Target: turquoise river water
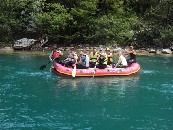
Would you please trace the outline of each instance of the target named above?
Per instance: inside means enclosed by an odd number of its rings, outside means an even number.
[[[41,71],[39,67],[48,62],[48,58],[43,56],[19,55],[21,54],[9,55],[1,55],[0,56],[0,130],[173,130],[173,57],[159,56],[138,56],[138,62],[140,63],[141,67],[140,73],[134,76],[125,77],[85,78],[62,78],[50,73],[49,66],[45,69]]]

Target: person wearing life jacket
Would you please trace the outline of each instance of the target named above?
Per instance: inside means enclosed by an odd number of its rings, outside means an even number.
[[[135,52],[133,45],[132,47],[131,45],[129,50],[124,49],[126,50],[124,51],[128,53],[130,58],[127,60],[128,64],[128,65],[132,65],[131,64],[136,62],[136,53],[137,55],[136,50]]]
[[[60,59],[63,54],[59,49],[58,51],[56,46],[53,46],[52,51],[49,56],[50,61],[53,62],[57,63],[61,63],[61,59]]]
[[[97,68],[101,69],[105,69],[107,66],[107,55],[102,47],[101,49],[100,47],[100,53],[99,54],[98,61]]]
[[[78,57],[76,53],[73,48],[69,50],[69,55],[68,56],[64,61],[64,65],[67,67],[74,67],[74,66],[77,62]]]
[[[98,55],[99,57],[97,50],[97,48],[93,48],[93,50],[90,54],[90,63],[89,61],[90,66],[89,64],[90,68],[94,68],[96,65],[97,59],[98,61]]]
[[[79,69],[84,69],[89,68],[89,57],[85,52],[85,50],[81,50],[80,53],[80,58],[78,63],[76,64],[76,68]]]
[[[117,68],[124,68],[128,66],[126,58],[123,56],[121,49],[119,49],[117,53],[118,57],[118,61],[115,66],[112,67],[115,68],[113,67]]]
[[[113,61],[113,55],[108,47],[107,49],[106,47],[106,53],[108,58],[107,65],[112,65]]]

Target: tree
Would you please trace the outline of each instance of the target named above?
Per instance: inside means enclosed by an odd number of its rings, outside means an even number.
[[[137,34],[137,40],[141,47],[141,44],[145,46],[149,46],[156,47],[156,46],[161,47],[169,47],[173,41],[172,38],[172,33],[171,33],[173,26],[172,27],[173,19],[172,17],[173,13],[173,1],[171,0],[157,0],[155,1],[151,0],[150,3],[151,3],[150,8],[150,10],[148,10],[144,13],[146,14],[141,17],[140,17],[143,22],[143,26],[141,26],[139,30],[136,31],[139,32],[135,34]]]
[[[48,38],[53,40],[50,41],[54,42],[59,41],[60,38],[64,36],[60,35],[63,30],[65,29],[68,24],[68,23],[72,18],[71,16],[63,6],[57,3],[47,3],[49,4],[45,4],[44,8],[44,12],[42,14],[41,12],[36,14],[35,17],[35,31],[40,34],[46,34],[50,37]]]

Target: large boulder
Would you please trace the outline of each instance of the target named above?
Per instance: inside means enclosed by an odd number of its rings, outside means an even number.
[[[18,50],[30,50],[32,46],[35,42],[36,41],[38,40],[32,39],[23,38],[21,39],[20,39],[14,42],[16,43],[13,45],[13,49]]]
[[[165,54],[172,54],[172,51],[169,49],[162,49],[162,53]]]

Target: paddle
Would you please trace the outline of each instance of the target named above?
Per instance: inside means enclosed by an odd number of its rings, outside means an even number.
[[[74,55],[75,63],[74,62],[74,67],[72,71],[72,77],[75,77],[76,75],[76,65],[78,57],[77,55]]]
[[[96,72],[96,66],[95,64],[93,76],[93,78]]]
[[[44,70],[42,69],[46,68],[46,66],[51,62],[50,60],[47,64],[40,66],[40,70]]]
[[[50,60],[47,64],[40,66],[40,70],[44,70],[42,69],[46,68],[46,67],[49,63],[54,62],[55,58],[56,59],[55,57],[54,60],[53,58],[51,62]]]
[[[72,71],[72,77],[75,77],[76,75],[76,63]]]

